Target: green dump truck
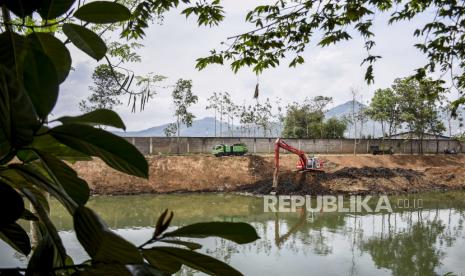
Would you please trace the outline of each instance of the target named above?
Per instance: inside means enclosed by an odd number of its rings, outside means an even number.
[[[215,145],[212,150],[212,154],[217,157],[226,156],[238,156],[246,154],[248,150],[246,145],[242,143],[238,143],[231,145],[227,145],[223,144]]]
[[[393,148],[392,146],[376,145],[371,145],[370,147],[370,151],[371,151],[373,155],[383,155],[387,154],[391,155],[394,154]]]

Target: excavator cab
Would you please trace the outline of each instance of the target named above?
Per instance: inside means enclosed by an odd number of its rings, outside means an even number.
[[[299,160],[296,165],[297,170],[322,170],[323,168],[323,161],[318,158],[319,157],[312,157],[308,156],[307,161],[306,167],[304,168],[303,169],[302,164]]]

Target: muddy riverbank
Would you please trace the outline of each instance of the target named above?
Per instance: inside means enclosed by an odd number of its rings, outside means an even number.
[[[406,193],[435,190],[452,190],[465,188],[465,155],[444,155],[412,156],[408,155],[376,156],[366,155],[356,156],[342,155],[320,156],[325,162],[326,174],[316,176],[304,175],[293,171],[298,158],[293,155],[281,155],[281,163],[280,184],[277,193],[286,194],[370,194],[385,193],[389,194]],[[93,194],[109,194],[113,195],[155,193],[198,192],[232,192],[237,191],[261,194],[267,194],[271,189],[273,166],[273,156],[269,155],[260,156],[226,157],[219,158],[203,155],[191,155],[189,156],[155,156],[147,158],[150,165],[150,178],[147,180],[125,175],[115,171],[99,160],[95,160],[91,162],[78,162],[72,166],[78,171],[79,175],[88,181]]]

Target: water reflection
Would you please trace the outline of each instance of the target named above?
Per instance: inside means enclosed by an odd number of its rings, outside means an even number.
[[[442,275],[448,272],[465,273],[465,235],[463,227],[465,215],[465,192],[448,192],[411,196],[423,199],[423,209],[396,209],[394,213],[375,214],[337,213],[321,213],[311,214],[302,209],[294,213],[264,213],[262,198],[236,195],[202,194],[194,195],[160,195],[108,197],[93,197],[89,203],[90,207],[97,211],[115,231],[136,244],[140,244],[151,236],[157,216],[166,208],[174,210],[175,216],[172,225],[177,226],[208,220],[225,221],[243,221],[251,223],[262,238],[253,244],[238,245],[219,239],[212,238],[200,241],[204,246],[203,251],[227,262],[241,270],[246,275],[295,275],[310,274],[319,275],[434,275]],[[56,202],[52,202],[52,219],[56,224],[71,256],[78,261],[85,260],[87,256],[78,243],[72,230],[72,219]],[[0,247],[1,260],[0,266],[10,266],[19,265],[25,261],[2,243]],[[187,275],[196,274],[192,269],[185,268],[178,274]],[[397,197],[391,197],[391,203],[396,201]]]

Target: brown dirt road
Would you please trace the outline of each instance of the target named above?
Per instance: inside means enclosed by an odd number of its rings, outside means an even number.
[[[304,175],[293,171],[297,160],[295,155],[283,154],[281,158],[281,169],[278,193],[285,194],[344,194],[401,193],[434,190],[465,189],[465,155],[435,155],[419,156],[403,155],[383,156],[361,155],[357,156],[343,155],[319,156],[324,160],[327,173],[318,176]],[[205,155],[190,155],[188,156],[154,156],[147,159],[150,165],[150,178],[146,180],[118,173],[99,160],[95,160],[91,162],[78,162],[72,166],[78,171],[79,175],[88,181],[94,194],[127,194],[213,191],[217,192],[232,191],[242,191],[263,194],[267,194],[271,189],[273,166],[273,156],[269,155],[259,156],[254,155],[239,157],[223,157],[219,158]]]

